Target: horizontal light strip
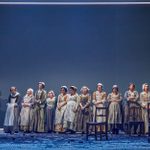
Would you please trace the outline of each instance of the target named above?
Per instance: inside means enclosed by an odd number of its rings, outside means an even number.
[[[0,2],[0,5],[145,5],[150,4],[150,2]]]

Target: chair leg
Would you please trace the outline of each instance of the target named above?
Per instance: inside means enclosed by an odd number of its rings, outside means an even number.
[[[105,130],[106,140],[108,140],[108,125],[106,123],[105,128]]]
[[[102,126],[100,124],[100,140],[102,140]]]
[[[97,126],[95,124],[95,140],[97,140]]]
[[[87,122],[86,127],[86,140],[88,140],[89,130],[89,124]]]

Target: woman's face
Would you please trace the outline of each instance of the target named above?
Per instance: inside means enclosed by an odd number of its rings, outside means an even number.
[[[117,88],[113,88],[112,92],[113,90],[113,93],[117,93],[118,92]]]
[[[48,95],[49,98],[53,98],[54,96],[52,92],[49,92]]]
[[[144,91],[147,91],[145,92],[149,91],[149,86],[144,86]]]
[[[101,92],[102,90],[102,86],[98,85],[97,88],[97,90]]]
[[[28,90],[27,89],[27,94],[28,96],[32,95],[32,91]]]
[[[43,85],[41,84],[39,84],[38,87],[39,89],[43,89]]]
[[[88,90],[85,88],[82,89],[82,94],[85,95],[88,93]]]
[[[61,88],[60,92],[64,95],[66,94],[66,92],[64,88]]]
[[[74,90],[70,88],[70,94],[73,95],[75,94],[75,91]]]
[[[134,91],[135,88],[133,84],[132,83],[129,87],[129,90]]]
[[[10,90],[11,93],[15,95],[17,91],[16,88],[12,87]]]

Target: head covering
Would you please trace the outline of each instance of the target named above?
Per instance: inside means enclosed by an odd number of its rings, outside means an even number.
[[[102,83],[98,83],[97,86],[99,86],[103,87],[103,84]]]
[[[72,89],[76,91],[77,91],[77,87],[75,86],[70,86],[70,89]]]
[[[32,92],[33,95],[34,90],[32,88],[28,88],[27,91]]]
[[[89,91],[90,90],[87,86],[83,86],[80,90],[81,92],[83,89],[87,89]]]
[[[65,86],[61,86],[61,90],[62,88],[65,89],[66,93],[68,90],[67,86],[63,85]]]
[[[149,86],[148,83],[144,83],[142,86],[142,90],[144,90],[145,86]]]
[[[11,86],[13,87],[10,87],[10,91],[13,89],[17,91],[17,88],[15,86]]]
[[[38,81],[38,85],[41,84],[42,84],[43,87],[45,87],[45,83],[40,81],[39,83]]]
[[[119,87],[117,85],[113,85],[112,89],[117,88]]]
[[[52,93],[55,98],[55,94],[53,90],[51,90],[47,93],[50,94],[48,93]]]

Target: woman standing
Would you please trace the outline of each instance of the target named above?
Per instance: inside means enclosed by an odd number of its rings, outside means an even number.
[[[8,133],[18,132],[19,128],[18,121],[19,123],[18,118],[19,120],[19,111],[20,99],[20,95],[17,91],[16,87],[11,87],[10,90],[10,94],[8,99],[7,108],[5,116],[4,125],[4,130],[7,134]]]
[[[106,107],[106,105],[107,99],[106,101],[107,97],[106,92],[103,91],[103,84],[99,83],[97,85],[97,92],[96,90],[93,94],[93,105],[94,103],[93,110],[93,121],[96,122],[94,121],[100,122],[104,122],[106,121],[104,117],[97,116],[95,119],[95,115],[96,107]],[[105,115],[106,111],[105,113],[105,110],[97,110],[97,115]],[[104,128],[101,130],[105,130]]]
[[[78,105],[79,101],[79,97],[77,93],[77,88],[75,86],[71,86],[70,89],[69,100],[68,98],[66,109],[64,116],[64,126],[63,126],[65,130],[66,131],[70,131],[68,132],[74,133],[75,131],[76,124],[75,120],[77,112]]]
[[[66,109],[66,105],[69,97],[67,93],[68,89],[67,86],[62,86],[60,90],[60,95],[58,97],[57,105],[55,113],[55,131],[58,132],[64,132],[63,126],[64,114]]]
[[[55,109],[56,99],[54,91],[49,91],[48,94],[48,96],[46,100],[46,128],[47,132],[52,132],[54,129],[54,121]]]
[[[78,111],[77,124],[77,131],[79,131],[83,133],[87,132],[86,131],[86,123],[90,121],[90,113],[91,113],[90,111],[91,97],[89,93],[89,88],[85,86],[84,85],[81,89],[81,95],[79,97],[79,107]]]
[[[149,86],[146,82],[144,85],[143,83],[142,89],[144,91],[140,93],[140,101],[142,108],[142,119],[144,122],[145,135],[146,134],[148,134],[149,130],[149,125],[148,110],[149,109],[148,107],[148,103],[150,103],[150,95]]]
[[[112,89],[112,93],[109,94],[107,98],[110,103],[109,107],[109,111],[108,122],[110,126],[111,131],[115,134],[118,134],[119,133],[119,129],[122,122],[122,117],[120,107],[120,103],[122,99],[121,94],[120,95],[118,87],[117,85],[113,85]]]
[[[43,82],[39,82],[38,85],[38,89],[35,94],[35,122],[34,131],[37,132],[44,132],[45,130],[44,122],[45,120],[45,109],[46,95],[46,91],[44,90],[45,86],[45,83]]]
[[[139,121],[140,119],[140,111],[139,113],[138,109],[135,109],[135,112],[133,111],[132,110],[133,107],[137,107],[136,108],[139,107],[139,95],[137,91],[135,89],[135,85],[134,83],[130,83],[128,89],[129,90],[125,92],[124,97],[126,100],[126,102],[124,114],[124,123],[128,123],[130,121]],[[129,111],[130,109],[130,113],[129,115]]]
[[[21,130],[23,130],[25,132],[29,132],[29,130],[30,124],[29,126],[30,120],[30,109],[32,106],[32,105],[34,102],[33,89],[29,88],[27,91],[27,92],[23,99],[21,112],[20,115],[21,122],[20,124]]]

